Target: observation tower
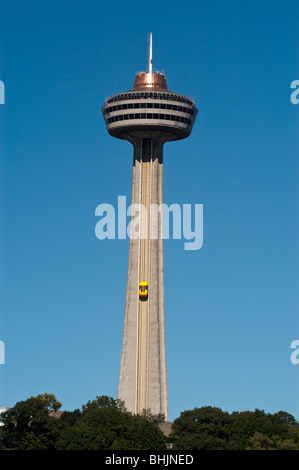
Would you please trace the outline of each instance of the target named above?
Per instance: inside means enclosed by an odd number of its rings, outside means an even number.
[[[168,422],[168,405],[165,330],[163,230],[163,147],[166,142],[187,138],[191,133],[198,111],[192,99],[182,95],[169,91],[164,73],[153,71],[152,60],[152,33],[150,33],[148,71],[137,73],[132,90],[111,96],[105,102],[102,111],[108,131],[111,136],[129,141],[134,147],[132,193],[132,207],[140,207],[138,228],[131,223],[126,299],[118,398],[122,400],[129,411],[139,415],[144,410],[149,410],[154,414],[163,413]]]

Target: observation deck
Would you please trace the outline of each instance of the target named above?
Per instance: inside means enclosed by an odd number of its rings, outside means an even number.
[[[114,95],[107,99],[102,109],[103,114],[109,134],[120,139],[130,140],[128,134],[137,134],[142,138],[151,138],[153,132],[165,133],[165,141],[170,141],[183,139],[188,137],[191,133],[198,111],[193,101],[188,97],[168,91],[167,88],[162,91],[154,90],[150,91],[150,87],[145,86],[136,88],[131,91]]]

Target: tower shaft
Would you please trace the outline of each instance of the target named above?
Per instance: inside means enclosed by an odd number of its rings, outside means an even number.
[[[158,139],[148,138],[134,138],[134,149],[133,179],[132,190],[132,212],[125,314],[120,376],[118,397],[125,402],[126,408],[133,413],[141,413],[145,408],[155,414],[163,413],[168,420],[168,408],[166,362],[165,327],[164,296],[164,274],[162,212],[155,209],[162,207],[163,199],[163,144]],[[146,299],[139,298],[139,292],[136,288],[140,282],[148,282],[148,295]],[[136,213],[139,223],[135,225]],[[139,207],[140,213],[136,212]]]

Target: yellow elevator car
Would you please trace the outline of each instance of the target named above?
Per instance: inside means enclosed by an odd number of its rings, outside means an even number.
[[[148,297],[148,282],[140,282],[139,285],[139,294],[140,298],[144,299]]]

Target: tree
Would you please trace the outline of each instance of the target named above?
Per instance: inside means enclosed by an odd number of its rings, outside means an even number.
[[[133,415],[126,410],[123,403],[110,397],[102,396],[83,405],[81,411],[76,410],[76,414],[72,415],[70,412],[61,414],[61,420],[65,425],[61,431],[57,445],[57,449],[96,450],[166,450],[166,438],[155,423],[160,420],[160,416],[156,417],[150,413],[146,413],[143,415]]]
[[[61,406],[61,403],[57,401],[53,394],[45,394],[32,397],[24,401],[19,402],[12,408],[3,413],[2,445],[5,449],[14,450],[49,450],[55,448],[55,443],[59,433],[59,423],[57,419],[50,416],[50,412],[57,412]]]
[[[228,448],[230,419],[229,414],[218,408],[207,406],[209,407],[196,408],[181,413],[180,417],[175,420],[173,424],[170,440],[173,444],[173,450],[185,450],[189,449],[198,450],[208,450],[212,449],[219,450]]]
[[[134,415],[126,410],[124,403],[107,396],[99,396],[83,405],[81,409],[60,412],[61,404],[53,394],[43,394],[19,402],[12,408],[2,414],[3,424],[0,429],[0,448],[6,450],[154,450],[166,450],[170,443],[174,450],[299,450],[299,424],[292,415],[282,411],[272,414],[259,410],[228,413],[219,408],[208,406],[185,411],[174,421],[171,435],[167,438],[159,428],[159,424],[165,420],[163,415],[153,415],[148,409],[139,415]]]
[[[162,419],[161,415],[156,416],[147,411],[142,415],[133,415],[126,410],[122,402],[106,396],[96,397],[96,399],[83,405],[81,410],[77,409],[72,412],[65,411],[57,414],[62,404],[51,393],[32,397],[25,401],[19,402],[12,408],[3,414],[2,441],[2,448],[9,450],[135,450],[166,450],[166,438],[157,425]]]
[[[235,450],[288,450],[299,449],[299,428],[298,424],[293,416],[285,412],[281,412],[274,414],[268,414],[261,410],[227,413],[218,408],[206,407],[185,411],[174,422],[172,432],[170,439],[173,443],[173,448],[183,450],[191,449],[210,450],[218,450],[222,449]]]

